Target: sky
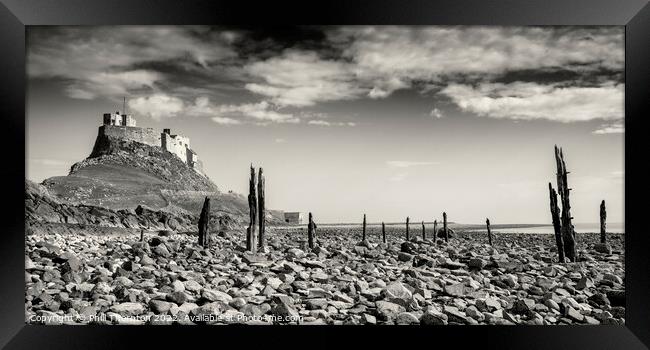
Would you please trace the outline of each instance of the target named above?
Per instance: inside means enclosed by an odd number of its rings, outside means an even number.
[[[569,175],[574,223],[598,222],[600,200],[607,200],[608,222],[624,222],[624,27],[346,26],[264,27],[154,26],[68,27],[27,27],[27,134],[26,175],[38,183],[49,177],[66,175],[72,165],[90,154],[103,113],[122,110],[123,97],[127,97],[127,110],[141,127],[166,128],[188,137],[204,166],[205,172],[222,191],[247,192],[250,163],[265,170],[267,206],[274,209],[309,212],[320,222],[358,222],[365,212],[369,222],[398,222],[409,216],[412,222],[438,220],[446,210],[450,221],[469,223],[522,223],[550,223],[548,181],[555,183],[554,144],[563,147]]]

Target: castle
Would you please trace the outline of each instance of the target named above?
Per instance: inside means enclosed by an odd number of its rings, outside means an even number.
[[[152,128],[142,128],[136,126],[136,120],[130,115],[122,114],[118,111],[114,113],[105,113],[103,116],[103,124],[99,129],[100,135],[134,141],[152,146],[160,147],[166,151],[175,155],[191,168],[202,174],[203,170],[202,162],[198,159],[198,155],[190,147],[190,139],[182,135],[172,134],[170,129],[163,129],[162,133],[156,131]]]

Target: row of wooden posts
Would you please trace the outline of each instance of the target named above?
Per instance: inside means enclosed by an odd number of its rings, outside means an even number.
[[[443,212],[443,226],[444,238],[447,242],[449,238],[447,226],[447,216],[446,212]],[[362,230],[362,241],[366,241],[366,213],[363,217]],[[406,241],[410,240],[410,217],[406,217]],[[385,224],[386,223],[382,222],[382,242],[386,244],[386,235]],[[425,225],[424,221],[422,221],[422,238],[426,240],[426,234]],[[437,220],[434,220],[434,238],[437,233],[437,224],[438,224]]]
[[[573,262],[577,261],[575,237],[575,231],[572,222],[571,210],[569,195],[571,190],[568,186],[566,166],[562,149],[555,146],[557,192],[550,182],[548,183],[550,202],[550,208],[559,261],[564,263],[566,258]],[[256,175],[255,169],[251,164],[249,183],[249,193],[248,197],[250,225],[247,229],[246,244],[247,250],[255,254],[258,249],[265,249],[265,180],[262,167]],[[209,233],[210,199],[206,196],[198,223],[199,233],[198,243],[204,247],[209,247]],[[606,243],[606,210],[604,199],[600,205],[600,240],[602,244]],[[310,249],[314,249],[314,243],[316,226],[311,211],[308,216],[308,245]],[[449,239],[449,231],[447,227],[447,214],[443,211],[443,237],[447,243]],[[488,242],[492,246],[492,235],[489,218],[486,218]],[[366,241],[366,214],[363,214],[362,241]],[[406,217],[406,241],[410,240],[410,218]],[[382,221],[382,241],[386,244],[386,234],[385,223]],[[434,239],[437,234],[438,221],[434,219]],[[426,238],[424,221],[422,221],[422,239]],[[558,203],[558,193],[561,197]]]

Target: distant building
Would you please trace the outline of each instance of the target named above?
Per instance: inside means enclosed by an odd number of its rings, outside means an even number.
[[[302,224],[303,220],[303,213],[299,212],[285,212],[284,215],[285,222],[291,224]]]

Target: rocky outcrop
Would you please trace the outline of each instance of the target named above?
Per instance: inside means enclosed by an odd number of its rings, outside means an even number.
[[[199,174],[176,156],[159,147],[151,146],[130,140],[125,140],[104,135],[99,135],[91,154],[86,160],[73,165],[69,175],[74,175],[84,168],[100,164],[117,164],[140,169],[163,181],[162,187],[179,190],[218,191],[217,187],[207,176]]]
[[[197,219],[193,214],[180,212],[172,213],[160,210],[154,210],[141,205],[132,210],[126,209],[118,210],[88,205],[76,205],[51,195],[46,187],[26,180],[25,191],[25,220],[28,226],[33,222],[55,224],[92,225],[95,226],[121,228],[156,230],[169,230],[179,232],[195,231]],[[236,220],[226,214],[219,217],[212,217],[216,224],[223,224],[227,226],[236,226]]]

